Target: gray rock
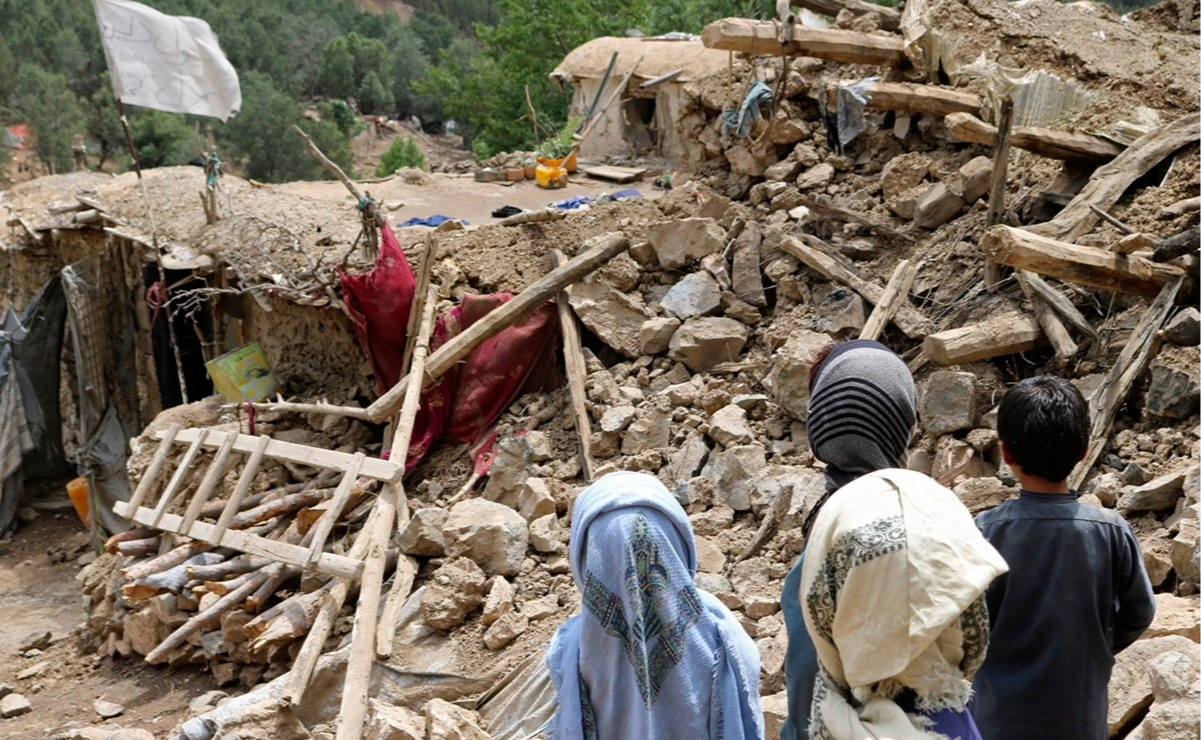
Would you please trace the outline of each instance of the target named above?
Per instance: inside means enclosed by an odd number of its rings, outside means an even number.
[[[949,371],[933,372],[922,387],[919,400],[919,417],[926,431],[935,436],[954,432],[972,427],[975,416],[975,377],[972,373]]]
[[[645,321],[639,329],[638,337],[640,350],[643,355],[657,355],[667,350],[670,344],[671,339],[682,323],[679,319],[672,317],[654,317]]]
[[[733,446],[750,444],[754,439],[754,434],[748,423],[745,410],[732,403],[720,409],[709,418],[709,436],[715,441],[727,448]]]
[[[766,307],[766,298],[764,290],[761,269],[761,250],[762,232],[757,222],[748,222],[736,241],[732,263],[732,285],[733,291],[738,299],[756,307]]]
[[[1149,707],[1153,698],[1150,675],[1151,664],[1158,655],[1170,652],[1196,653],[1196,644],[1186,638],[1178,636],[1169,636],[1139,640],[1117,655],[1109,684],[1108,725],[1110,737]]]
[[[1181,584],[1190,584],[1195,587],[1201,583],[1201,574],[1198,567],[1199,530],[1197,518],[1182,520],[1179,524],[1179,531],[1172,541],[1170,550],[1172,565]]]
[[[623,406],[616,406],[606,409],[600,420],[600,426],[602,431],[607,432],[620,432],[627,428],[637,415],[637,410],[634,406],[625,405]]]
[[[708,573],[721,573],[726,563],[726,555],[717,545],[707,538],[699,536],[695,538],[697,555],[697,566],[699,572]]]
[[[808,376],[810,365],[823,348],[833,340],[829,335],[804,329],[797,329],[790,334],[784,345],[776,351],[769,377],[771,399],[794,419],[805,420],[807,416],[808,388]]]
[[[867,310],[863,299],[854,291],[842,286],[831,285],[820,298],[816,296],[815,314],[812,326],[818,331],[834,336],[852,335],[857,337],[866,323]]]
[[[530,458],[533,463],[544,462],[554,459],[555,455],[554,451],[554,447],[549,437],[545,432],[537,430],[529,431],[523,436],[530,453]]]
[[[1201,728],[1201,704],[1198,700],[1198,692],[1194,692],[1188,696],[1161,703],[1156,701],[1138,729],[1142,734],[1142,740],[1190,740],[1197,737]],[[1127,738],[1135,738],[1132,734]]]
[[[790,155],[790,156],[765,169],[763,175],[770,184],[780,181],[790,180],[798,175],[803,166],[796,158]]]
[[[365,735],[373,740],[425,740],[425,719],[419,714],[406,708],[389,704],[372,698],[370,702]]]
[[[1103,473],[1092,479],[1085,487],[1083,492],[1097,497],[1105,507],[1111,508],[1115,507],[1123,488],[1123,483],[1120,477],[1114,473]]]
[[[1190,306],[1179,311],[1165,326],[1163,336],[1168,343],[1183,346],[1197,346],[1201,341],[1201,311],[1194,307]]]
[[[712,594],[728,593],[732,591],[732,587],[728,579],[718,574],[714,573],[698,572],[695,577],[694,582],[697,588]]]
[[[489,586],[488,595],[484,603],[483,611],[481,619],[484,625],[491,625],[508,613],[514,608],[515,588],[502,576],[495,576],[488,581]]]
[[[1125,491],[1117,503],[1117,508],[1124,512],[1161,511],[1174,508],[1178,499],[1183,495],[1184,469],[1160,476],[1149,482]]]
[[[892,158],[883,166],[880,176],[881,189],[885,200],[891,199],[918,186],[924,179],[929,171],[929,156],[923,153],[907,152]]]
[[[194,712],[199,712],[208,708],[216,707],[220,701],[228,697],[226,692],[218,690],[211,690],[200,695],[192,699],[189,703],[189,709]]]
[[[481,499],[472,499],[457,503],[451,509],[446,523],[443,528],[443,537],[447,556],[452,558],[467,557],[474,561],[489,575],[514,575],[519,572],[528,543],[528,526],[520,514],[508,506]]]
[[[973,516],[981,512],[994,508],[1004,502],[1019,495],[1019,489],[1008,487],[1001,481],[994,477],[975,477],[957,480],[952,489],[956,495],[964,504]]]
[[[496,453],[490,467],[488,480],[484,490],[484,497],[494,501],[511,496],[516,495],[529,475],[529,471],[532,464],[532,451],[523,436],[502,436],[496,446]],[[602,375],[612,384],[612,377],[607,373],[594,373],[592,378]],[[618,394],[614,388],[613,395]]]
[[[697,218],[693,217],[664,222],[649,226],[647,230],[647,238],[661,266],[668,269],[676,269],[684,266],[690,262],[724,249],[726,240],[726,233],[713,218]]]
[[[643,414],[630,425],[622,438],[621,450],[624,455],[635,455],[648,450],[669,447],[671,439],[671,416],[667,409],[660,406],[656,406],[649,409],[645,409]]]
[[[624,356],[634,359],[640,355],[639,332],[644,322],[650,317],[644,306],[629,295],[607,285],[599,283],[586,283],[580,282],[568,288],[568,301],[583,324],[608,346]]]
[[[401,535],[399,543],[400,549],[404,554],[426,557],[440,557],[444,552],[442,529],[448,517],[447,511],[439,508],[416,509]]]
[[[718,499],[735,511],[748,511],[751,507],[751,499],[756,489],[755,481],[766,466],[765,446],[759,444],[749,444],[730,447],[724,451],[711,456],[703,474],[714,479]]]
[[[120,704],[100,699],[93,700],[93,707],[97,715],[105,719],[110,719],[119,716],[124,713],[125,707]]]
[[[681,362],[694,372],[706,371],[721,363],[737,361],[749,335],[747,327],[734,319],[713,317],[703,317],[687,320],[671,339],[669,357]]]
[[[1169,701],[1187,696],[1191,691],[1198,676],[1199,662],[1196,650],[1187,654],[1176,650],[1160,654],[1150,662],[1149,669],[1151,689],[1156,703]]]
[[[972,159],[958,170],[962,185],[962,198],[969,206],[989,191],[992,177],[992,158],[981,155]]]
[[[687,275],[677,282],[660,301],[660,305],[671,314],[683,321],[694,317],[709,315],[718,311],[721,306],[721,290],[716,280],[706,272],[695,272]]]
[[[802,191],[825,187],[832,181],[834,174],[834,167],[828,163],[821,163],[809,169],[798,176],[795,182],[797,188]]]
[[[538,552],[547,553],[558,552],[563,548],[564,530],[560,525],[557,517],[553,512],[530,522],[530,543]]]
[[[502,616],[485,631],[483,641],[486,647],[491,650],[499,650],[512,642],[528,628],[529,620],[527,616],[515,611],[510,611]],[[480,737],[487,737],[485,734]]]
[[[764,159],[757,156],[746,146],[739,144],[727,148],[724,153],[729,162],[731,171],[736,174],[745,175],[749,177],[761,177],[765,172],[769,163]]]
[[[425,705],[426,733],[427,740],[489,740],[489,736],[482,728],[478,714],[441,699],[433,699]]]
[[[914,205],[914,224],[922,228],[933,229],[959,215],[965,206],[965,202],[959,193],[955,192],[944,183],[940,182],[930,186],[919,195]]]
[[[21,694],[15,693],[11,693],[0,699],[0,718],[10,718],[20,716],[32,711],[32,706],[28,699]]]
[[[555,500],[546,479],[534,477],[530,477],[525,480],[519,489],[512,492],[507,492],[495,501],[506,506],[519,513],[527,522],[555,512],[556,508]],[[490,500],[485,490],[485,498]]]
[[[688,436],[684,443],[673,453],[668,465],[668,480],[677,484],[688,481],[698,473],[705,464],[710,453],[710,448],[703,435],[694,432]]]
[[[470,613],[484,604],[485,574],[475,562],[467,558],[457,558],[442,565],[434,574],[429,585],[422,592],[419,609],[421,617],[428,625],[440,630],[451,630],[462,624]]]
[[[778,596],[762,592],[753,592],[743,596],[745,615],[756,620],[777,613],[780,609]]]
[[[781,530],[791,529],[798,526],[825,491],[824,476],[814,469],[800,466],[770,465],[763,469],[755,484],[755,490],[751,498],[752,509],[758,516],[763,516],[781,495],[788,497],[789,502],[778,525]]]
[[[1197,347],[1169,347],[1162,351],[1150,364],[1150,381],[1146,393],[1146,408],[1149,413],[1173,419],[1183,419],[1197,413],[1201,400],[1201,385],[1198,381],[1197,372],[1199,354]]]

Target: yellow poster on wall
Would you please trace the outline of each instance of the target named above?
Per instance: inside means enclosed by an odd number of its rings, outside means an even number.
[[[207,363],[206,368],[216,388],[229,403],[237,403],[246,401],[259,402],[267,399],[276,393],[278,386],[276,377],[259,343],[253,342],[230,351]]]

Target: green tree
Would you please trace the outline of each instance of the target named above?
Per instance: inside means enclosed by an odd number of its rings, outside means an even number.
[[[362,129],[362,124],[351,107],[343,100],[324,101],[317,106],[322,120],[332,121],[345,137],[355,137]]]
[[[443,49],[447,48],[454,37],[455,31],[455,25],[444,16],[430,13],[426,11],[418,11],[410,21],[410,28],[420,41],[422,50],[428,59],[436,59]]]
[[[401,168],[408,167],[424,169],[426,161],[424,155],[411,137],[402,138],[397,137],[382,156],[375,173],[376,177],[388,177]]]
[[[115,97],[106,74],[103,78],[104,82],[83,104],[88,133],[99,142],[100,150],[100,161],[96,168],[102,168],[109,159],[124,159],[120,155],[126,151],[126,144]]]
[[[322,52],[317,74],[317,83],[320,91],[330,97],[345,98],[353,96],[357,91],[355,76],[355,58],[346,37],[340,36],[328,42]]]
[[[84,117],[77,98],[63,75],[49,72],[31,64],[21,65],[16,84],[17,108],[23,112],[35,138],[34,151],[49,173],[68,172],[74,168],[71,146],[75,134],[84,132]]]
[[[148,168],[184,165],[199,154],[196,148],[193,130],[188,124],[183,114],[172,113],[151,109],[138,109],[130,114],[130,124],[131,134],[141,167]]]
[[[374,71],[370,71],[365,76],[359,88],[358,99],[361,112],[366,113],[386,113],[392,111],[394,104],[392,92],[383,85],[378,74]]]

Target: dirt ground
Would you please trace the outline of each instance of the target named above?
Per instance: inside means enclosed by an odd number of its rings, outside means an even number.
[[[17,718],[0,720],[0,736],[13,740],[70,737],[75,730],[91,726],[110,728],[141,728],[163,738],[188,715],[188,701],[216,687],[211,677],[196,670],[149,666],[137,660],[102,658],[82,648],[77,635],[87,616],[75,577],[90,554],[90,537],[79,522],[64,494],[51,496],[35,520],[22,526],[12,539],[0,543],[0,653],[0,686],[8,686],[28,699],[33,711]],[[105,721],[98,715],[93,703],[98,699],[125,706],[123,714]],[[32,639],[49,631],[52,644],[39,651],[21,650]],[[18,675],[42,665],[39,674],[21,680]]]

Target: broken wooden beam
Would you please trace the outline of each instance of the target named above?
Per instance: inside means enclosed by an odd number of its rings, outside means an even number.
[[[1067,482],[1074,491],[1082,485],[1109,438],[1109,429],[1115,415],[1124,402],[1135,382],[1142,374],[1152,358],[1156,336],[1175,306],[1175,299],[1183,279],[1177,278],[1164,286],[1132,332],[1106,378],[1091,397],[1090,441],[1085,457],[1077,464]]]
[[[942,366],[968,363],[1021,352],[1036,348],[1044,343],[1044,335],[1037,321],[1031,316],[1014,313],[997,316],[973,325],[945,330],[925,337],[921,354],[930,361]]]
[[[885,36],[833,29],[818,30],[798,26],[793,29],[791,40],[783,44],[778,41],[775,26],[772,22],[735,18],[727,18],[709,23],[703,30],[702,41],[705,47],[757,55],[798,55],[854,64],[867,64],[885,66],[898,66],[907,62],[901,36]]]
[[[1099,338],[1098,332],[1085,318],[1067,297],[1033,272],[1023,271],[1022,275],[1025,283],[1030,289],[1057,312],[1060,317],[1086,336],[1094,340]]]
[[[878,110],[888,110],[904,113],[925,113],[938,116],[945,116],[955,113],[965,113],[975,116],[980,116],[982,105],[982,98],[976,94],[940,86],[901,82],[876,82],[865,88],[868,97],[866,108]],[[844,88],[854,84],[858,81],[844,81],[840,83]]]
[[[856,16],[871,15],[877,19],[882,29],[890,31],[897,31],[900,26],[901,14],[896,8],[888,7],[864,0],[791,0],[790,4],[797,7],[802,7],[832,17],[837,17],[841,11],[846,10]]]
[[[569,303],[567,294],[564,292],[559,295],[557,302],[563,345],[564,361],[579,446],[579,455],[584,483],[592,482],[594,466],[591,451],[591,423],[587,408],[585,386],[587,372],[582,351],[582,344],[576,317]],[[564,257],[555,249],[552,253],[552,267],[558,267]]]
[[[1161,210],[1157,217],[1162,220],[1169,220],[1183,215],[1201,210],[1201,196],[1198,196],[1178,201]]]
[[[1088,232],[1096,224],[1098,217],[1088,206],[1094,205],[1102,209],[1110,209],[1135,181],[1160,162],[1184,146],[1201,138],[1201,113],[1195,113],[1180,118],[1138,138],[1122,154],[1095,170],[1085,187],[1050,221],[1029,227],[1030,231],[1040,235],[1071,242]]]
[[[879,338],[886,326],[893,318],[897,311],[906,300],[917,273],[916,268],[909,260],[902,260],[896,267],[885,289],[881,300],[873,309],[860,334],[860,338],[875,340]]]
[[[423,385],[433,383],[452,367],[462,360],[479,344],[527,316],[566,287],[576,282],[605,264],[615,256],[629,249],[630,241],[620,234],[610,233],[594,237],[584,243],[581,253],[535,282],[514,298],[492,311],[430,355],[426,364]],[[402,402],[411,373],[400,380],[388,391],[367,408],[367,417],[378,423],[395,414]]]
[[[910,237],[884,222],[854,211],[849,210],[832,204],[827,199],[805,196],[801,196],[797,203],[809,209],[811,215],[820,219],[829,219],[854,223],[865,227],[883,236],[908,240]]]
[[[1007,175],[1012,139],[1013,105],[1012,97],[1006,97],[1001,104],[996,130],[989,196],[989,205],[986,217],[986,229],[1001,223],[1005,216],[1005,201],[1007,182]],[[1001,277],[1000,267],[994,260],[986,259],[984,267],[984,280],[988,292],[994,292],[999,284]]]
[[[1164,285],[1183,274],[1180,268],[1132,256],[1117,254],[1101,248],[1079,246],[1041,236],[1026,230],[999,225],[986,232],[980,246],[986,255],[1001,264],[1054,277],[1058,279],[1100,289],[1135,294],[1147,297],[1154,297]]]
[[[1158,242],[1158,240],[1141,232],[1134,233],[1125,235],[1116,241],[1109,245],[1108,250],[1117,254],[1128,255],[1138,251],[1154,247]]]
[[[796,258],[826,278],[846,285],[874,305],[878,305],[883,301],[885,291],[883,287],[859,277],[841,264],[829,254],[827,245],[815,236],[801,234],[796,237],[788,236],[783,239],[780,246],[783,251]],[[920,339],[934,331],[934,323],[904,302],[897,311],[894,322],[909,338]]]
[[[1011,145],[1044,157],[1059,160],[1110,160],[1121,154],[1123,150],[1121,146],[1102,137],[1081,132],[1069,132],[1043,127],[1014,127],[1011,136]],[[956,111],[946,116],[945,123],[948,133],[959,141],[992,146],[996,139],[996,127],[981,120],[970,113]]]
[[[1036,320],[1055,351],[1057,363],[1065,367],[1078,352],[1078,346],[1069,334],[1063,322],[1048,303],[1029,286],[1027,276],[1031,274],[1024,271],[1017,271],[1018,282],[1029,301]]]
[[[1194,225],[1176,234],[1164,239],[1157,244],[1151,259],[1157,263],[1166,262],[1188,253],[1196,251],[1201,243],[1201,231],[1195,223]]]

